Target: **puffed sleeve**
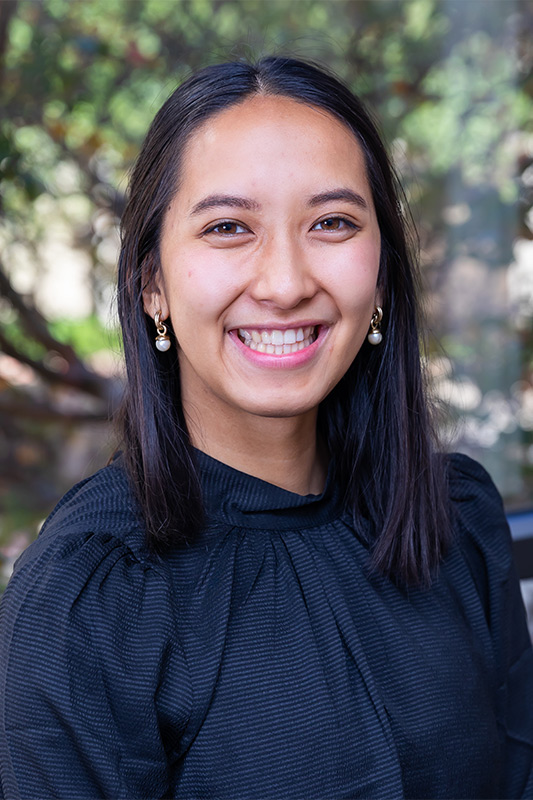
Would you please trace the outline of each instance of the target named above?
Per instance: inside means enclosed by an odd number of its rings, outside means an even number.
[[[101,533],[80,537],[64,537],[56,547],[41,547],[36,541],[37,555],[23,560],[5,591],[0,616],[0,783],[4,798],[34,800],[41,798],[153,798],[166,796],[169,789],[169,754],[187,717],[189,700],[186,664],[175,638],[169,587],[155,565],[138,559],[122,541]],[[172,697],[164,680],[172,675]]]
[[[502,781],[497,798],[533,798],[533,652],[526,622],[526,616],[512,554],[511,538],[500,495],[487,472],[476,462],[466,456],[456,455],[452,457],[451,474],[451,492],[460,525],[467,535],[463,539],[463,548],[482,602],[490,631],[498,680],[497,702],[503,757]]]

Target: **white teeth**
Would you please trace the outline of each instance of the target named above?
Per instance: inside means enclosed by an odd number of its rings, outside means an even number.
[[[295,343],[296,341],[296,331],[292,329],[290,329],[285,331],[283,339],[283,343],[286,345],[290,345]]]
[[[255,329],[247,329],[239,328],[238,333],[241,340],[244,344],[252,349],[262,353],[281,355],[299,351],[313,343],[316,338],[315,328],[312,326],[307,326],[296,329],[288,329],[284,331],[277,329],[271,331]]]

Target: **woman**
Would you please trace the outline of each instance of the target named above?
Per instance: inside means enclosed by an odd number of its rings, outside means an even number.
[[[533,796],[533,663],[501,500],[483,468],[462,455],[447,459],[436,455],[420,370],[413,259],[406,241],[406,223],[380,136],[358,100],[331,75],[296,60],[268,57],[254,66],[238,63],[213,66],[190,78],[169,98],[154,120],[135,168],[123,228],[118,291],[129,381],[123,412],[124,454],[66,495],[19,562],[3,602],[1,775],[4,797],[111,798],[504,798]]]

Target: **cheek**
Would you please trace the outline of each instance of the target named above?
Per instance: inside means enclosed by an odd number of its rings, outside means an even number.
[[[342,259],[338,259],[334,269],[330,273],[331,286],[337,298],[340,307],[355,315],[354,322],[359,321],[360,315],[364,316],[363,322],[367,322],[366,318],[367,314],[372,312],[375,304],[377,282],[379,270],[380,250],[370,243],[367,247],[360,247],[354,252],[348,253]]]
[[[194,264],[174,265],[165,282],[165,292],[169,301],[171,315],[176,333],[181,328],[192,323],[195,327],[216,321],[238,293],[239,290],[231,270],[223,265],[215,264],[208,260],[203,261],[196,259]]]

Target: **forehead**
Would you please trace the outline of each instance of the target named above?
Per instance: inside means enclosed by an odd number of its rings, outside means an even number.
[[[345,123],[324,109],[282,96],[270,95],[255,95],[216,114],[194,131],[184,150],[181,166],[180,189],[189,194],[215,188],[210,184],[245,183],[250,189],[270,185],[277,180],[291,178],[299,181],[344,183],[348,180],[357,183],[359,189],[368,187],[364,157],[357,138]],[[221,191],[228,187],[220,185]]]

